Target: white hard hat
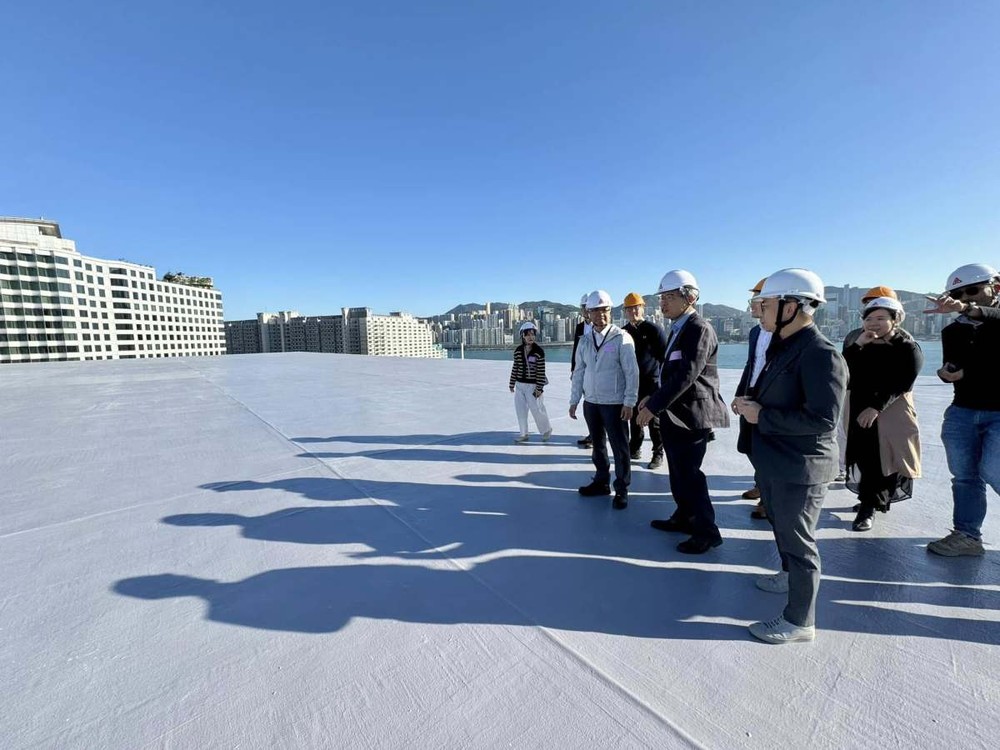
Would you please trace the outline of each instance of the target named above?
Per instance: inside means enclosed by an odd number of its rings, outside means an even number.
[[[883,309],[891,311],[895,313],[897,319],[901,320],[905,313],[903,306],[898,300],[888,297],[877,297],[865,304],[862,313],[862,318],[866,317],[872,311],[878,309]]]
[[[758,296],[760,298],[782,298],[787,297],[817,303],[825,303],[824,285],[819,276],[809,270],[797,268],[791,268],[778,271],[768,276]]]
[[[586,307],[589,297],[589,293],[584,293],[581,298],[580,303],[581,307]]]
[[[685,270],[673,270],[668,272],[662,277],[657,294],[675,290],[690,290],[699,291],[699,286],[697,281],[693,274]]]
[[[950,274],[946,286],[946,291],[949,292],[962,287],[985,282],[989,282],[999,275],[997,270],[989,265],[976,263],[964,265],[958,268]]]
[[[519,329],[519,333],[523,335],[527,331],[531,330],[538,331],[533,321],[527,321],[522,323]]]
[[[611,297],[605,290],[596,290],[589,295],[586,305],[588,310],[593,309],[606,307],[607,308],[613,307],[613,302]]]

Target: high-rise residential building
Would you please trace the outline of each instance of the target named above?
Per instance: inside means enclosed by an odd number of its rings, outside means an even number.
[[[260,312],[256,320],[225,321],[225,333],[227,352],[233,354],[269,352],[302,351],[430,358],[441,358],[447,355],[443,349],[434,343],[430,325],[406,313],[394,312],[387,315],[374,315],[369,308],[343,308],[340,316],[302,316],[293,310],[276,313]]]
[[[73,241],[63,238],[58,222],[10,217],[0,217],[0,363],[221,355],[225,352],[222,318],[222,295],[207,277],[190,277],[177,274],[158,279],[154,266],[80,255]]]

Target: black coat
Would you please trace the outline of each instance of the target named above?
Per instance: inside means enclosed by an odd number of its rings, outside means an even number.
[[[761,330],[761,326],[757,325],[750,330],[748,338],[748,357],[735,394],[736,397],[746,396],[748,393],[750,381],[756,362],[756,349]],[[741,453],[749,455],[752,449],[752,432],[751,425],[741,416],[739,422],[739,431],[737,443],[737,450]]]
[[[651,394],[657,389],[659,375],[663,362],[668,337],[662,327],[650,321],[642,320],[637,325],[630,323],[626,324],[623,330],[627,331],[632,337],[635,345],[635,351],[639,372],[639,389],[638,394],[640,399]]]

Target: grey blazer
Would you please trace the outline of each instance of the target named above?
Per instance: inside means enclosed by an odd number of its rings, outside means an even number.
[[[787,483],[808,485],[831,482],[838,473],[836,431],[846,391],[847,365],[837,348],[812,325],[784,340],[774,339],[768,353],[768,361],[755,387],[756,400],[761,406],[759,419],[752,432],[752,455],[755,468],[762,477]]]
[[[721,397],[717,364],[718,344],[714,328],[696,313],[692,313],[672,344],[660,371],[659,388],[650,397],[646,405],[648,409],[659,416],[662,426],[675,429],[698,430],[729,426],[729,412]]]

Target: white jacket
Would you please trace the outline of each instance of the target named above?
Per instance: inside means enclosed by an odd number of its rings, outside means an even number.
[[[639,372],[633,339],[629,334],[616,326],[611,325],[602,345],[598,348],[595,344],[595,336],[593,330],[581,337],[577,350],[571,390],[570,405],[577,405],[585,393],[587,402],[598,404],[635,406],[638,398]]]

